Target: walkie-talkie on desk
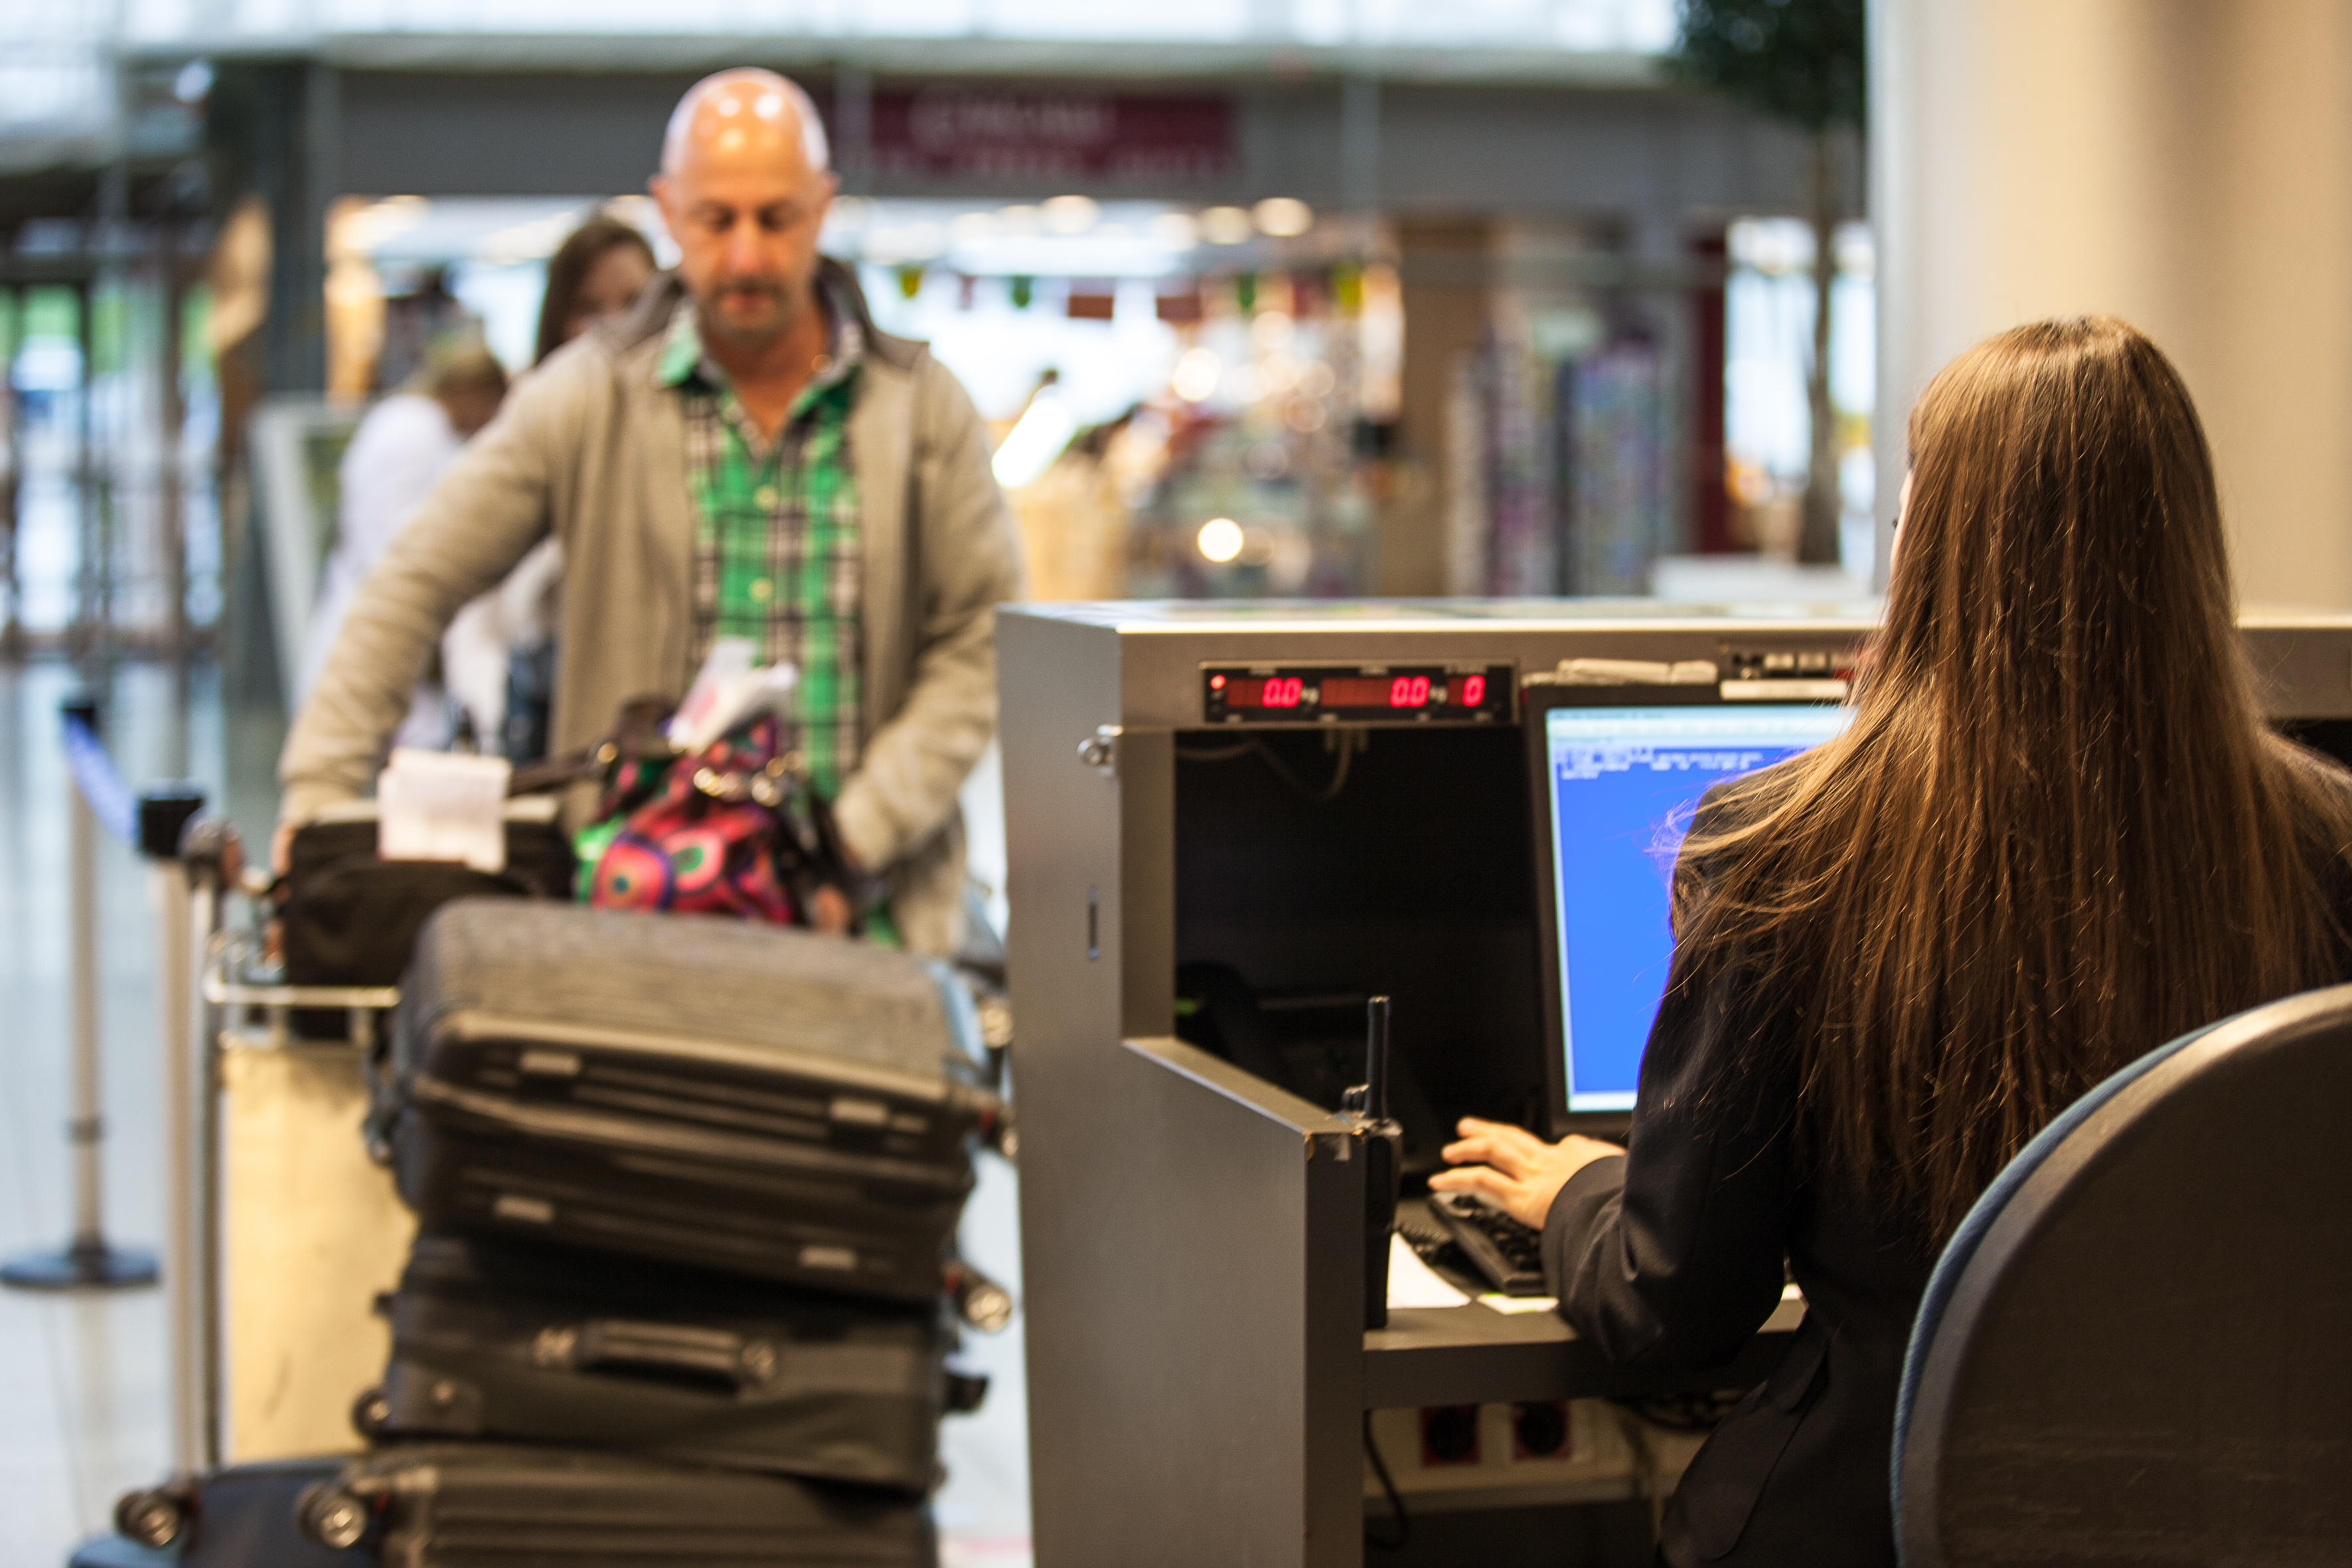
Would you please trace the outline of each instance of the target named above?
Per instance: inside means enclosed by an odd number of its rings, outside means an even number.
[[[1401,1181],[1402,1129],[1389,1114],[1391,998],[1379,994],[1368,1000],[1366,1082],[1345,1090],[1340,1110],[1353,1121],[1355,1137],[1365,1159],[1365,1327],[1386,1327],[1389,1261]]]

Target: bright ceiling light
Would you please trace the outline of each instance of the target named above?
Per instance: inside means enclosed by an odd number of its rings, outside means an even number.
[[[992,458],[992,470],[999,484],[1008,489],[1018,489],[1040,478],[1064,452],[1076,429],[1076,419],[1050,387],[1041,390],[1004,439]]]
[[[1096,224],[1099,214],[1097,203],[1084,195],[1069,195],[1053,197],[1043,204],[1042,216],[1044,226],[1050,233],[1065,236],[1083,234]]]
[[[1202,555],[1210,562],[1222,563],[1232,561],[1240,554],[1244,543],[1244,532],[1234,521],[1227,518],[1216,518],[1203,524],[1197,536],[1197,546]]]
[[[1224,367],[1216,353],[1205,348],[1194,348],[1180,357],[1171,375],[1171,386],[1179,396],[1189,402],[1201,403],[1213,395],[1223,378]]]
[[[1150,221],[1149,235],[1154,244],[1171,251],[1187,251],[1198,245],[1200,237],[1199,225],[1190,215],[1175,212],[1158,214]]]
[[[388,239],[422,223],[429,212],[428,199],[415,195],[395,195],[364,205],[343,205],[331,217],[330,250],[373,256]]]
[[[1291,237],[1306,234],[1312,228],[1315,220],[1312,209],[1304,202],[1290,197],[1271,197],[1257,203],[1253,213],[1256,228],[1265,234],[1277,237]]]
[[[1249,214],[1244,209],[1236,206],[1213,206],[1200,214],[1201,233],[1213,244],[1226,246],[1242,244],[1251,238],[1255,229]]]

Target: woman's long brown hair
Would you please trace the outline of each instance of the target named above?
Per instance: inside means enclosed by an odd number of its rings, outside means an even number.
[[[2210,453],[2182,379],[2153,342],[2122,321],[2097,317],[2024,325],[1975,346],[1936,376],[1911,416],[1912,483],[1883,625],[1871,647],[1847,733],[1746,789],[1683,852],[1702,877],[1678,933],[1695,977],[1741,953],[1791,1009],[1800,1086],[1800,1157],[1940,1239],[2003,1165],[2058,1110],[2114,1070],[2178,1034],[2259,1002],[2339,978],[2343,938],[2313,864],[2347,841],[2343,796],[2315,761],[2263,726],[2238,633]]]
[[[562,346],[580,291],[596,265],[612,250],[627,246],[642,253],[649,268],[658,266],[651,244],[638,229],[621,220],[602,214],[593,216],[568,236],[549,260],[533,361],[535,366]]]

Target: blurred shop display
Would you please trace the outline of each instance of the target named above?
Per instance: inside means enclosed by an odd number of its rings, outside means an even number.
[[[1669,528],[1667,419],[1669,384],[1663,357],[1654,343],[1630,335],[1560,366],[1555,376],[1554,428],[1561,455],[1559,466],[1565,519],[1560,590],[1571,594],[1622,595],[1650,591],[1652,568]]]
[[[1726,486],[1730,499],[1730,542],[1744,550],[1781,560],[1803,560],[1804,506],[1820,447],[1825,447],[1838,511],[1838,548],[1822,565],[1842,563],[1850,577],[1870,578],[1875,477],[1871,456],[1870,414],[1875,395],[1874,266],[1868,226],[1852,222],[1836,229],[1827,330],[1819,327],[1814,236],[1808,222],[1790,218],[1757,218],[1733,223],[1727,235],[1725,388]],[[1828,428],[1818,434],[1809,390],[1816,341],[1828,345],[1824,384],[1830,408]]]
[[[1106,203],[1070,195],[986,207],[940,202],[842,200],[826,232],[825,248],[859,263],[884,329],[921,339],[961,377],[1001,435],[994,465],[1023,532],[1031,595],[1042,598],[1339,595],[1371,591],[1372,497],[1378,470],[1366,426],[1393,413],[1399,299],[1390,269],[1359,264],[1372,226],[1320,214],[1292,197],[1194,209],[1166,203]]]
[[[1370,470],[1354,434],[1363,419],[1360,379],[1362,321],[1360,276],[1344,264],[1331,270],[1209,280],[1200,289],[1198,322],[1177,329],[1181,344],[1165,415],[1132,426],[1127,489],[1136,518],[1129,569],[1133,596],[1330,596],[1370,590]]]
[[[1034,598],[1310,595],[1367,591],[1368,479],[1350,436],[1360,415],[1356,387],[1360,321],[1335,307],[1328,275],[1239,278],[1165,281],[1139,300],[1164,328],[1173,362],[1163,381],[1109,418],[1078,426],[1054,384],[1043,388],[1000,448],[999,466],[1023,531]],[[1022,447],[1049,409],[1070,433],[1057,455],[1039,468]],[[1073,292],[1070,310],[1096,310],[1086,292]]]
[[[1450,592],[1500,595],[1647,594],[1654,559],[1675,549],[1675,516],[1670,494],[1671,384],[1661,349],[1637,328],[1627,327],[1571,348],[1549,350],[1526,338],[1495,340],[1458,367],[1448,411],[1447,584]]]

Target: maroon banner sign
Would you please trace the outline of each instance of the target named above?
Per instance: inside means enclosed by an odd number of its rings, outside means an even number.
[[[1216,180],[1234,169],[1233,109],[1225,98],[970,90],[953,89],[877,94],[871,105],[872,157],[879,176],[1049,181],[1078,179],[1193,183]]]

